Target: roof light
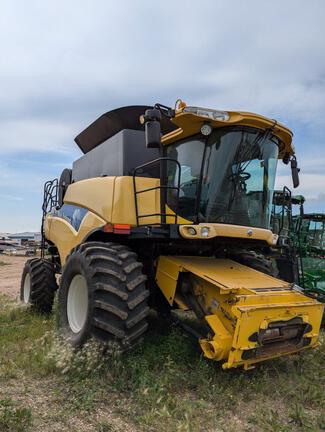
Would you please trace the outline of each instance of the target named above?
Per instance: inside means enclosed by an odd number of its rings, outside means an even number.
[[[214,120],[226,121],[229,120],[230,116],[228,112],[211,109],[209,109],[198,107],[194,107],[188,106],[183,109],[184,114],[185,112],[192,113],[198,116],[205,117]]]
[[[177,100],[175,104],[175,109],[180,110],[186,107],[186,105],[187,107],[186,102],[182,101],[184,100],[178,99]]]

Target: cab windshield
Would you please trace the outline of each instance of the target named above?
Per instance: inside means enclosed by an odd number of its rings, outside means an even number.
[[[325,220],[323,221],[311,220],[304,220],[303,223],[303,230],[305,229],[306,230],[308,234],[307,239],[309,245],[313,247],[319,248],[325,250]]]
[[[269,133],[258,129],[246,127],[227,127],[214,130],[207,140],[201,135],[195,136],[167,147],[167,156],[177,160],[181,167],[181,173],[179,198],[177,201],[175,190],[168,190],[167,204],[180,216],[194,222],[214,222],[268,228],[270,223],[273,193],[278,155],[277,139]],[[168,182],[169,186],[177,186],[178,173],[174,163],[169,162],[167,170]]]

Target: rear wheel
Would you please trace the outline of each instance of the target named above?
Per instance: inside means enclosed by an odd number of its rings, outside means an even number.
[[[37,258],[28,260],[25,265],[23,271],[21,283],[20,298],[23,303],[29,304],[37,311],[43,313],[50,313],[52,309],[55,293],[57,289],[54,267],[52,263],[48,260]]]
[[[146,319],[149,309],[147,302],[149,293],[145,285],[146,278],[142,273],[142,264],[138,262],[136,254],[125,246],[111,243],[91,242],[77,246],[69,256],[64,267],[59,290],[58,322],[64,337],[74,346],[80,346],[92,337],[105,342],[117,342],[120,349],[125,350],[131,348],[140,341],[148,326]]]

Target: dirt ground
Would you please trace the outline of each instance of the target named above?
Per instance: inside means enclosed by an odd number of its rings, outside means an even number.
[[[1,254],[0,257],[0,294],[5,294],[9,296],[14,299],[19,296],[22,271],[25,263],[28,258],[27,257],[23,257],[9,256]],[[1,262],[6,264],[2,266]]]

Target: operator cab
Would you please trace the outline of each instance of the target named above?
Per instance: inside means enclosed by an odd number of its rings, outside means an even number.
[[[299,185],[298,168],[292,144],[292,133],[281,124],[256,114],[220,111],[194,107],[188,107],[181,100],[173,111],[156,103],[155,108],[147,111],[144,118],[147,148],[160,147],[162,156],[166,159],[161,166],[161,184],[166,186],[167,192],[165,198],[167,207],[186,221],[193,224],[210,223],[227,224],[269,229],[271,220],[274,186],[278,159],[282,159],[285,164],[290,162],[294,187]],[[172,123],[178,126],[176,130],[164,135],[161,141],[157,143],[157,125],[161,118],[169,117]]]

